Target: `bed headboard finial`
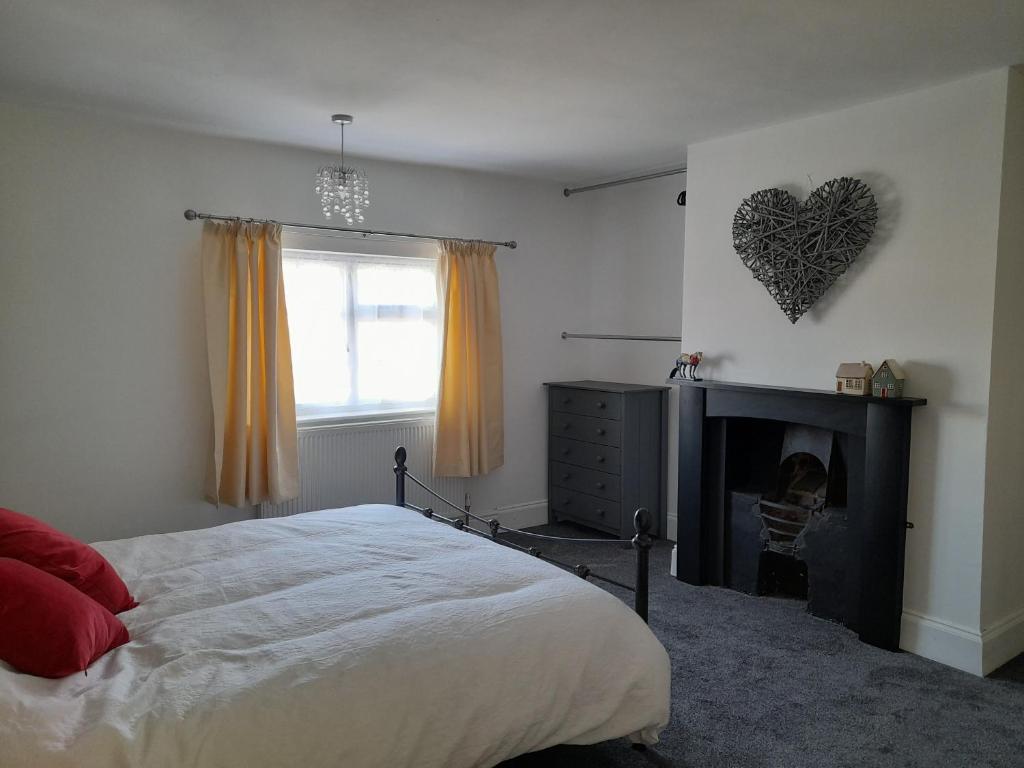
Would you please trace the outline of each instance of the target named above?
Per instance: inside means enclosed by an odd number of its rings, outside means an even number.
[[[633,545],[637,552],[636,588],[635,597],[635,609],[638,615],[646,622],[648,618],[649,586],[649,555],[654,542],[653,538],[649,533],[652,522],[651,516],[647,508],[639,507],[634,514],[634,528],[636,533],[632,540]]]
[[[405,478],[407,471],[406,463],[407,455],[407,449],[403,446],[398,446],[395,451],[394,456],[395,461],[394,472],[396,476],[396,497],[395,506],[404,507],[406,503],[405,496]]]
[[[650,540],[649,533],[652,523],[652,519],[648,509],[644,507],[640,507],[635,511],[634,518],[634,528],[637,536],[645,536]]]

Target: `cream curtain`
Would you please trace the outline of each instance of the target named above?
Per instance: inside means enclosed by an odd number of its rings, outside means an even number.
[[[280,225],[236,222],[207,222],[202,233],[202,258],[207,345],[214,421],[214,451],[206,496],[213,502],[238,507],[267,501],[278,503],[298,496],[297,436],[291,354],[282,270]]]
[[[498,280],[494,257],[495,247],[487,244],[446,241],[441,241],[438,270],[438,286],[443,309],[442,350],[434,448],[434,474],[440,476],[472,476],[484,474],[502,465],[504,461],[503,368]]]

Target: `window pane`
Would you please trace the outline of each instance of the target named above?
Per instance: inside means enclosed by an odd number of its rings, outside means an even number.
[[[437,355],[437,331],[434,322],[423,320],[381,320],[377,321],[361,321],[358,326],[358,353],[357,372],[360,401],[364,403],[432,401],[436,394],[438,372]]]
[[[437,332],[435,320],[436,294],[434,265],[411,262],[407,265],[359,263],[356,270],[357,322],[357,390],[360,403],[409,402],[431,402],[436,392],[437,374]]]
[[[298,258],[286,258],[284,262],[284,276],[297,404],[344,404],[350,401],[352,394],[352,380],[348,349],[346,264]]]
[[[361,305],[400,305],[420,307],[425,309],[436,307],[435,271],[434,266],[411,261],[409,265],[374,264],[358,263],[357,292],[357,302]]]
[[[293,355],[297,408],[299,418],[431,408],[435,403],[438,372],[438,332],[434,261],[410,259],[408,263],[347,254],[285,251],[285,281]]]

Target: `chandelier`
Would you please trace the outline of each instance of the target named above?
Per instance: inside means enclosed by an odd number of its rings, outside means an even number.
[[[336,215],[342,217],[350,225],[364,222],[364,212],[369,204],[369,195],[368,182],[364,172],[345,165],[344,150],[344,126],[353,123],[353,116],[345,114],[336,114],[330,119],[341,127],[340,159],[337,164],[321,166],[316,173],[315,193],[319,195],[324,216],[329,219]]]

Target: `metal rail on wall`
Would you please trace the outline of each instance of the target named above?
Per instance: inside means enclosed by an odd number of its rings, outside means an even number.
[[[668,341],[681,343],[682,340],[680,336],[644,335],[609,334],[589,333],[571,333],[564,331],[560,333],[562,339],[571,339],[575,338],[584,339],[629,340],[640,341]]]
[[[687,169],[684,165],[679,167],[657,172],[629,177],[596,184],[571,188],[563,188],[563,195],[567,197],[577,193],[591,191],[616,186],[659,178],[672,175],[687,173]],[[685,202],[684,193],[681,193],[682,202],[678,203],[682,206]]]

